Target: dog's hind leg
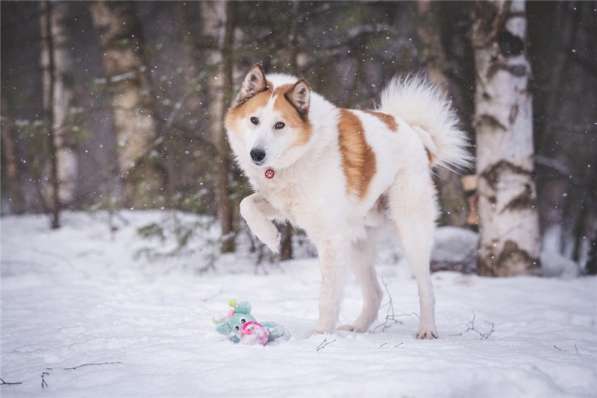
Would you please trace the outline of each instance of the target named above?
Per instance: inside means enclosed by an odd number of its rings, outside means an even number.
[[[435,321],[434,306],[434,297],[430,271],[430,260],[437,209],[435,190],[428,167],[417,170],[409,170],[401,172],[397,177],[389,191],[389,203],[391,215],[395,223],[404,254],[414,274],[418,286],[420,310],[420,320],[417,338],[424,339],[430,339],[438,337]]]
[[[367,331],[371,325],[377,318],[378,313],[383,294],[378,281],[374,265],[375,259],[375,243],[370,235],[368,239],[362,240],[352,243],[350,257],[349,259],[351,268],[354,273],[357,280],[361,287],[363,299],[363,305],[361,313],[355,321],[351,324],[339,326],[337,330],[345,330],[363,333]]]

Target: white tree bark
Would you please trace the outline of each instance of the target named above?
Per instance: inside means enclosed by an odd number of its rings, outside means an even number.
[[[233,213],[229,193],[230,152],[226,138],[224,123],[225,112],[229,103],[232,94],[233,72],[231,48],[234,37],[234,25],[231,19],[232,3],[222,1],[205,1],[200,3],[202,33],[206,42],[206,59],[209,70],[207,82],[207,94],[209,99],[208,112],[210,133],[214,144],[218,151],[216,158],[217,165],[214,178],[214,187],[218,219],[221,227],[222,239],[221,251],[226,252],[234,251],[234,236]]]
[[[49,37],[44,37],[43,44],[41,48],[41,58],[44,107],[50,107],[53,114],[53,139],[56,152],[58,187],[58,196],[62,204],[68,204],[74,200],[77,174],[77,157],[73,147],[73,113],[72,58],[68,48],[69,42],[67,28],[68,2],[53,2],[49,8],[47,2],[41,4],[42,15],[40,19],[42,35],[50,31],[52,46],[47,46]],[[49,51],[53,51],[53,68],[50,68],[50,56]],[[53,90],[49,89],[49,84],[53,84]],[[49,95],[54,95],[51,102]]]
[[[526,54],[526,25],[525,2],[521,0],[499,1],[478,1],[475,5],[473,36],[477,77],[475,100],[475,122],[477,142],[477,166],[481,239],[479,257],[479,270],[482,275],[506,276],[532,273],[537,268],[540,248],[533,161],[532,99],[528,87],[531,70]]]

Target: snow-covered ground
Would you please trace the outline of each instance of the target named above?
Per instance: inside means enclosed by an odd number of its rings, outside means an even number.
[[[216,264],[216,270],[201,274],[196,272],[209,258],[210,249],[150,261],[147,256],[134,256],[149,244],[136,233],[138,227],[163,218],[159,213],[125,213],[117,221],[122,228],[110,234],[105,215],[66,214],[62,230],[49,232],[44,216],[9,217],[1,219],[1,379],[22,384],[0,386],[2,397],[134,397],[275,396],[510,397],[597,396],[597,279],[591,277],[572,279],[527,278],[491,279],[448,272],[434,273],[440,340],[420,342],[413,337],[417,326],[417,299],[415,283],[404,263],[395,264],[392,249],[384,248],[378,269],[391,295],[395,317],[382,323],[391,310],[387,293],[379,321],[368,334],[309,335],[317,314],[319,272],[316,260],[307,258],[255,269],[252,256],[224,257]],[[267,347],[235,345],[216,333],[211,320],[226,313],[229,298],[250,300],[257,320],[272,320],[284,324],[294,335],[289,341]],[[350,321],[359,312],[360,294],[352,281],[347,288],[341,321]],[[159,241],[149,242],[159,248]]]

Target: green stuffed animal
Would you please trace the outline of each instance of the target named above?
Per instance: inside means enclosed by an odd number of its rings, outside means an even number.
[[[230,308],[226,316],[216,322],[216,331],[221,334],[227,335],[230,340],[235,343],[252,344],[258,343],[264,345],[282,337],[288,338],[289,334],[283,327],[273,322],[266,322],[260,323],[255,320],[251,313],[251,305],[247,302],[241,302],[237,303],[235,299],[228,302]]]

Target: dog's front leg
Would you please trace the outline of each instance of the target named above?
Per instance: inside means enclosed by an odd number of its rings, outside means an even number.
[[[317,244],[320,258],[321,280],[319,311],[319,320],[315,332],[318,333],[328,333],[334,331],[338,318],[346,274],[346,262],[343,256],[347,251],[342,249],[342,245],[334,242],[328,241],[318,245]]]
[[[265,198],[258,193],[255,193],[241,200],[240,207],[240,214],[247,223],[252,232],[257,236],[259,240],[269,247],[275,253],[279,253],[280,233],[271,220],[273,220],[278,214],[277,212]]]

